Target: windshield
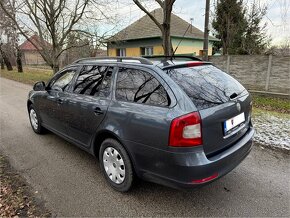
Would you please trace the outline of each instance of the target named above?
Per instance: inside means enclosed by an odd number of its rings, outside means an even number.
[[[169,69],[168,74],[185,92],[190,98],[199,110],[204,109],[218,105],[227,102],[243,93],[247,93],[244,87],[236,80],[221,70],[211,65],[204,65],[195,67],[187,68]]]

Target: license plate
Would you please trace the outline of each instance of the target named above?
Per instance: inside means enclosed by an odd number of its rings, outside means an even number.
[[[224,124],[224,132],[226,133],[242,123],[245,122],[245,117],[244,113],[242,113],[238,115],[225,121]]]

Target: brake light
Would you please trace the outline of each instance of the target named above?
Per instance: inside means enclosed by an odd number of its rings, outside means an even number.
[[[206,64],[202,62],[191,62],[186,64],[188,68],[189,67],[200,66]]]
[[[174,69],[182,68],[191,67],[199,66],[204,65],[211,65],[211,63],[209,62],[204,62],[198,61],[200,62],[189,62],[181,64],[171,65],[163,67],[163,70]]]
[[[202,144],[201,127],[201,121],[200,116],[198,112],[195,112],[188,114],[174,119],[171,123],[169,141],[169,146],[180,147],[186,147],[197,146]]]

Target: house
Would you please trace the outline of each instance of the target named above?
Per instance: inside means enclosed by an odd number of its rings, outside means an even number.
[[[164,55],[162,44],[161,31],[151,19],[147,14],[140,19],[133,23],[110,38],[107,43],[107,48],[108,56],[131,56],[154,55]],[[171,20],[171,37],[173,49],[174,51],[179,43],[179,45],[175,54],[192,55],[197,56],[201,56],[203,51],[203,45],[204,33],[200,30],[179,17],[173,14],[172,13]],[[157,9],[151,12],[151,13],[157,20],[161,22],[163,18],[163,9]],[[219,40],[209,35],[209,55],[212,55],[212,50],[213,42]],[[187,28],[189,30],[186,32]]]
[[[93,54],[93,56],[98,57],[103,57],[107,56],[107,51],[103,49],[96,49]]]
[[[37,49],[30,41],[26,40],[19,46],[19,48],[22,53],[22,60],[24,65],[41,65],[46,64],[46,63],[42,57]],[[32,41],[37,45],[39,44],[40,40],[39,36],[35,34],[36,35],[31,36],[30,39]],[[48,44],[50,43],[46,42],[44,43]]]

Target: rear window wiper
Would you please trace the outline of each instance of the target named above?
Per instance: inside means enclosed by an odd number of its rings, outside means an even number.
[[[237,94],[236,92],[235,92],[229,96],[230,100],[232,100],[236,98],[241,95],[245,90],[246,92],[246,89],[243,90]]]

